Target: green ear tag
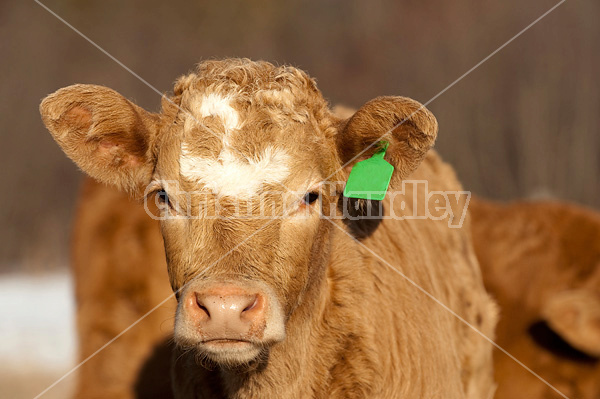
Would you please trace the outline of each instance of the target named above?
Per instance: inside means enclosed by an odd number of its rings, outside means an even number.
[[[382,141],[381,143],[382,147],[370,158],[357,163],[352,169],[348,178],[343,195],[349,198],[354,198],[376,200],[383,200],[387,191],[394,168],[392,165],[384,160],[384,155],[390,143]]]

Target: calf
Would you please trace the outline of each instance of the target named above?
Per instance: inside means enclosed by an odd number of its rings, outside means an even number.
[[[470,208],[475,249],[482,268],[485,285],[498,302],[501,309],[496,339],[500,345],[569,398],[591,399],[600,397],[600,214],[572,205],[549,202],[521,202],[504,205],[478,200],[471,200]],[[495,374],[499,384],[496,399],[509,399],[520,397],[536,399],[560,397],[556,392],[502,353],[495,353]]]
[[[235,59],[200,63],[196,72],[178,79],[172,96],[164,98],[161,114],[148,113],[108,88],[89,85],[73,85],[48,96],[41,104],[42,119],[60,146],[90,177],[156,201],[165,249],[169,280],[178,300],[174,333],[173,388],[176,397],[287,398],[415,397],[489,398],[493,392],[490,344],[469,328],[468,323],[491,337],[495,322],[495,306],[484,291],[467,224],[451,229],[446,220],[417,218],[398,220],[383,218],[366,229],[356,229],[341,192],[352,164],[374,154],[383,139],[390,144],[385,157],[395,168],[391,187],[396,190],[407,177],[428,182],[430,191],[457,191],[461,188],[452,170],[430,151],[438,131],[434,116],[415,101],[400,97],[381,97],[367,103],[347,120],[334,116],[311,78],[296,68]],[[428,209],[432,213],[438,204],[417,201],[418,194],[409,189],[382,202],[384,215]],[[464,197],[451,204],[453,214],[462,214]],[[463,322],[441,305],[445,305],[462,317]],[[264,219],[265,208],[272,217]]]

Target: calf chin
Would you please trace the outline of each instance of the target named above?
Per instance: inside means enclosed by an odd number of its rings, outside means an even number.
[[[269,355],[269,346],[254,342],[227,340],[223,340],[207,343],[182,339],[177,339],[176,344],[179,348],[179,352],[188,356],[193,356],[196,364],[210,370],[218,368],[226,370],[242,371],[248,371],[255,368],[267,359]]]

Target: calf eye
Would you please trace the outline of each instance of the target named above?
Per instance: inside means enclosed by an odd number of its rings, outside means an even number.
[[[303,199],[304,203],[308,204],[312,204],[313,203],[319,198],[319,194],[316,192],[312,192],[305,194],[305,195]]]
[[[169,200],[168,195],[164,189],[162,189],[157,192],[158,202],[161,204],[169,205]]]

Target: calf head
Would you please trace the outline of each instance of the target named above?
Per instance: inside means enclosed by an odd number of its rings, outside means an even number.
[[[108,88],[90,85],[76,85],[61,89],[45,98],[40,107],[43,121],[65,153],[90,176],[156,202],[158,206],[171,283],[178,299],[175,333],[175,342],[220,365],[240,365],[255,360],[272,345],[285,339],[286,323],[298,307],[307,303],[324,284],[332,225],[322,216],[334,214],[350,166],[374,153],[380,140],[390,142],[386,159],[395,166],[392,187],[415,170],[435,140],[438,125],[431,113],[415,101],[400,97],[380,97],[369,102],[346,120],[334,116],[312,79],[299,69],[246,60],[226,60],[202,62],[195,72],[177,79],[172,97],[163,97],[161,113],[149,113]]]

